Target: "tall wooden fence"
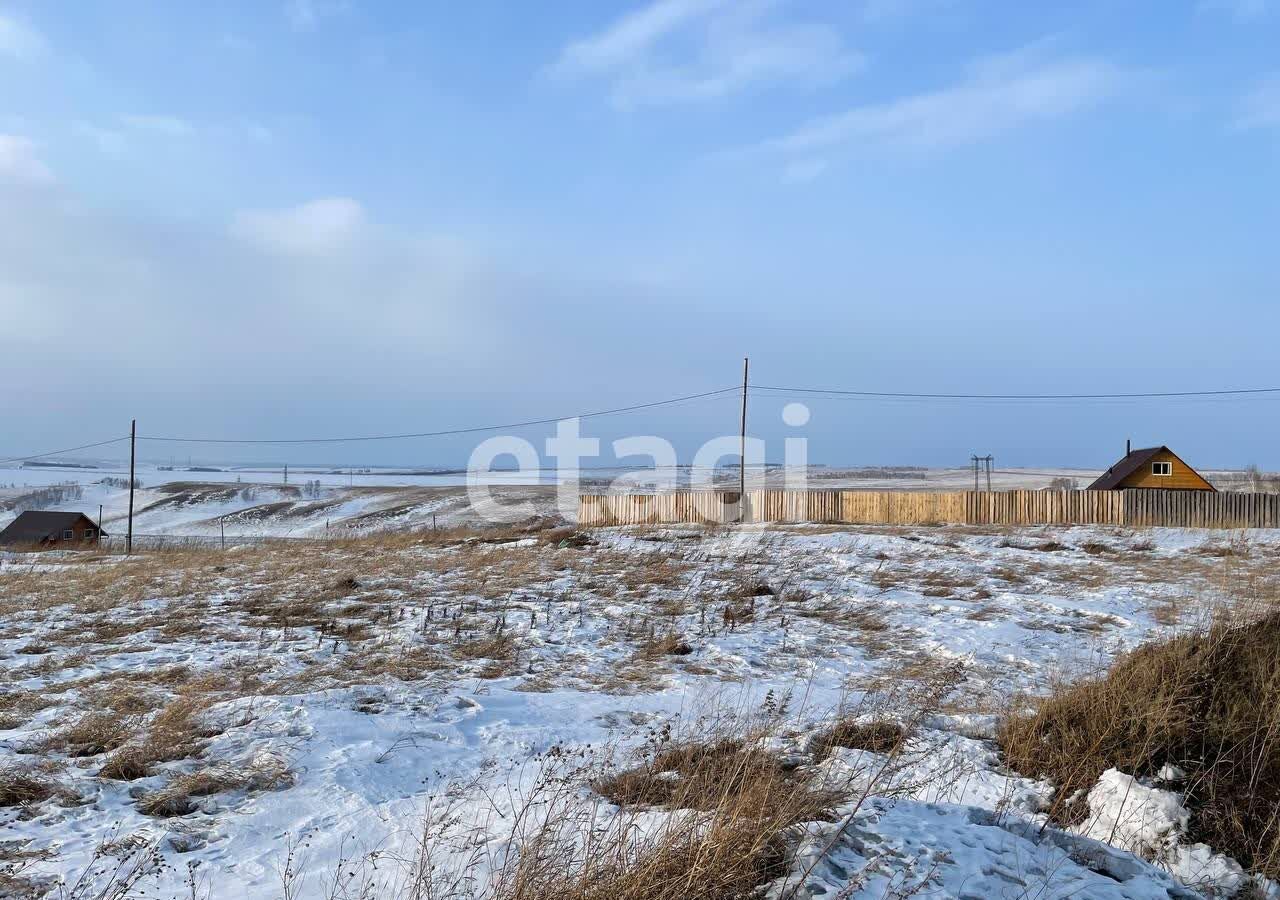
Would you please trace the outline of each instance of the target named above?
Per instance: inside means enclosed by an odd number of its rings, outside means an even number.
[[[707,524],[797,522],[890,525],[964,524],[969,525],[1020,525],[1059,524],[1225,528],[1280,528],[1280,494],[1218,493],[1164,490],[1106,491],[1045,491],[1023,490],[985,492],[825,491],[785,491],[755,490],[741,498],[737,492],[681,492],[645,495],[581,495],[579,502],[579,523],[585,526],[694,523]]]

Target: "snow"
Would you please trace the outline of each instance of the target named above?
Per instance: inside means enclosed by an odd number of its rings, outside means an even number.
[[[1210,887],[1232,894],[1243,885],[1245,878],[1241,866],[1201,843],[1187,844],[1184,838],[1190,816],[1179,794],[1140,783],[1137,779],[1111,768],[1105,772],[1087,796],[1090,817],[1079,829],[1079,833],[1130,851],[1146,859],[1158,861],[1185,884]]]
[[[1199,897],[1166,873],[1102,843],[1072,837],[1052,828],[1042,828],[1016,816],[1003,816],[979,807],[872,798],[863,808],[846,814],[839,822],[812,826],[802,847],[795,878],[807,872],[803,891],[795,895],[785,890],[796,882],[781,878],[766,895],[772,900],[793,896],[804,898],[870,898],[923,896],[978,900],[1004,897],[1095,898],[1099,900],[1163,900]],[[820,852],[834,841],[834,850],[819,859]]]
[[[155,874],[152,897],[190,896],[183,879],[192,862],[218,897],[277,898],[289,847],[305,847],[306,870],[299,897],[319,897],[335,862],[375,850],[392,855],[413,847],[428,811],[450,793],[456,832],[477,836],[492,853],[516,840],[511,813],[533,791],[549,753],[627,755],[662,727],[786,706],[794,753],[837,711],[920,672],[953,665],[962,674],[954,701],[927,720],[891,776],[833,822],[810,823],[792,875],[810,898],[906,896],[912,888],[938,897],[1191,897],[1198,891],[1229,893],[1244,884],[1240,868],[1208,847],[1185,844],[1186,811],[1176,793],[1109,771],[1087,797],[1093,816],[1075,833],[1045,824],[1051,787],[1005,771],[989,739],[994,717],[1013,690],[1033,690],[1174,629],[1167,608],[1192,592],[1214,601],[1218,560],[1197,551],[1223,539],[1215,532],[1081,528],[1027,529],[1013,537],[988,529],[760,528],[703,533],[693,529],[604,529],[584,548],[558,548],[531,537],[509,543],[405,550],[384,570],[363,550],[310,550],[292,582],[271,568],[295,564],[293,552],[239,548],[194,596],[181,574],[118,606],[15,609],[0,619],[2,692],[36,691],[51,702],[0,734],[0,766],[31,763],[30,745],[93,703],[95,680],[123,673],[242,673],[250,686],[220,693],[201,718],[213,732],[201,758],[165,762],[148,778],[126,783],[95,777],[102,759],[70,760],[54,777],[82,803],[0,811],[6,840],[53,855],[26,864],[32,878],[73,878],[88,868],[102,843],[124,834],[158,846],[171,867]],[[478,622],[482,638],[501,620],[519,650],[514,663],[495,673],[489,660],[457,657],[408,677],[360,674],[360,665],[378,653],[449,649],[454,619],[442,619],[446,608]],[[302,624],[265,626],[249,612],[259,594],[280,602],[330,591],[336,572],[352,573],[357,584],[327,602],[379,609],[362,644]],[[210,761],[252,773],[287,769],[287,779],[196,798],[194,813],[164,820],[139,812],[138,796]],[[72,555],[0,556],[0,598],[18,578],[56,579],[83,566]],[[636,652],[646,633],[672,628],[691,646],[687,656],[646,658]],[[772,585],[731,623],[720,615],[732,583],[755,578]],[[832,777],[874,769],[881,760],[867,751],[840,749],[818,767]],[[1245,536],[1256,551],[1235,566],[1271,566],[1279,537],[1259,532]],[[202,628],[166,635],[165,622],[186,614],[201,615]],[[98,639],[94,630],[113,622],[133,625],[123,637]],[[150,565],[145,555],[108,563],[124,574]],[[1050,538],[1068,547],[1059,553],[1025,549]],[[82,630],[78,646],[57,643],[67,626]],[[1116,548],[1102,557],[1083,549],[1096,541]],[[21,652],[42,641],[52,648],[41,655]],[[666,565],[684,566],[679,577],[664,578]],[[820,850],[835,847],[809,871]]]

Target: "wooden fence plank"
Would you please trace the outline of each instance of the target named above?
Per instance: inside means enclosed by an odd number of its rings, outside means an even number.
[[[586,526],[693,523],[710,524],[789,522],[811,522],[876,525],[929,525],[952,524],[987,525],[1104,525],[1141,527],[1280,528],[1280,495],[1160,490],[1102,491],[1063,491],[923,492],[836,490],[793,491],[755,490],[740,499],[736,492],[705,491],[642,495],[580,495],[579,523]]]

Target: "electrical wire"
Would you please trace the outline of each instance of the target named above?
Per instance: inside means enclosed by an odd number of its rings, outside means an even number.
[[[572,415],[552,417],[500,424],[448,429],[426,432],[395,434],[320,438],[252,439],[139,436],[137,440],[183,443],[237,444],[325,444],[393,440],[436,437],[505,430],[537,425],[550,424],[572,418],[586,419],[618,414],[659,407],[742,391],[740,386],[728,388],[635,405]]]
[[[784,394],[803,394],[844,396],[862,398],[939,400],[973,400],[1052,401],[1153,399],[1240,396],[1280,394],[1280,388],[1261,388],[1191,391],[1080,394],[987,394],[965,393],[927,393],[853,390],[749,385],[750,389],[774,391]]]
[[[859,390],[748,385],[748,389],[761,398],[801,394],[821,399],[883,399],[941,401],[1098,401],[1176,399],[1222,399],[1280,395],[1280,387],[1209,390],[1109,393],[1023,394],[945,393]],[[463,435],[549,424],[572,418],[587,419],[667,406],[712,397],[738,393],[743,388],[735,386],[668,399],[568,416],[560,416],[489,425],[463,427],[411,433],[315,438],[206,438],[171,436],[138,436],[138,440],[158,442],[253,445],[284,445],[329,444],[383,441]],[[30,461],[119,443],[130,438],[122,437],[32,455],[0,458],[0,464]]]
[[[5,458],[0,458],[0,464],[15,462],[24,462],[98,447],[105,446],[129,440],[128,436],[118,438],[42,453],[25,456]]]

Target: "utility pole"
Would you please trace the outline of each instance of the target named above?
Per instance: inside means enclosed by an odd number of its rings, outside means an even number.
[[[136,418],[131,421],[130,452],[129,496],[128,507],[128,522],[126,540],[126,556],[131,554],[132,547],[134,500],[135,476],[136,444]]]
[[[220,525],[221,545],[221,549],[225,551],[226,546],[225,543],[225,516],[220,516],[219,519]]]
[[[288,466],[285,462],[283,472],[283,482],[286,486],[288,483]]]
[[[748,385],[749,357],[744,359],[742,395],[740,446],[739,510],[739,521],[743,520],[745,513],[745,452]]]
[[[974,479],[974,491],[977,492],[980,490],[979,484],[980,472],[985,472],[986,478],[986,489],[989,493],[992,489],[991,479],[993,456],[989,454],[982,457],[972,454],[971,461]]]

